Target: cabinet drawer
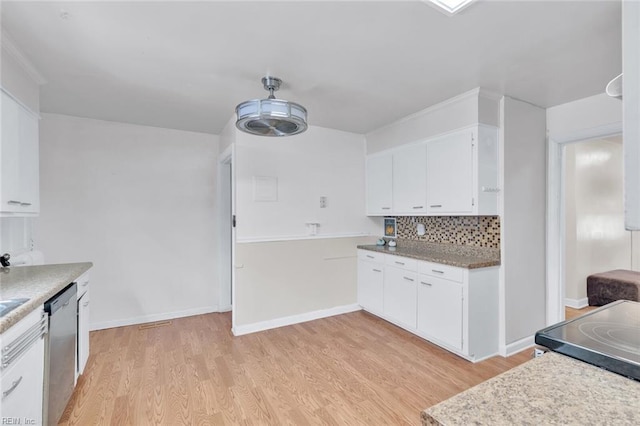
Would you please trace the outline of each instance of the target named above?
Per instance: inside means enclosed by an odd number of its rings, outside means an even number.
[[[399,268],[413,271],[417,271],[417,260],[415,259],[400,256],[390,255],[385,255],[385,264]]]
[[[464,276],[464,269],[447,265],[424,261],[420,261],[418,264],[418,272],[421,274],[432,276],[449,280],[459,282],[463,282]]]
[[[384,254],[382,253],[366,250],[358,250],[358,259],[361,260],[375,262],[383,263],[384,261]]]

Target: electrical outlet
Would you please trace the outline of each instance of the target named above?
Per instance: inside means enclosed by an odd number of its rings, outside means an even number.
[[[536,358],[542,356],[546,351],[543,350],[539,348],[535,348],[534,351],[534,358]]]
[[[325,196],[321,196],[320,199],[320,208],[326,208],[327,206],[327,197]]]

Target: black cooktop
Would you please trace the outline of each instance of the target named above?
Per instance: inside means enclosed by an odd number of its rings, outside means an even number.
[[[640,381],[640,303],[631,301],[622,300],[611,303],[572,320],[565,321],[538,331],[535,336],[535,343],[546,347],[554,351],[628,377]]]

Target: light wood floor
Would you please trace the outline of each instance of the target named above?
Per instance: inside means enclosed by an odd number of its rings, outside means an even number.
[[[85,371],[61,420],[62,425],[137,425],[310,424],[419,424],[420,411],[530,359],[532,351],[528,350],[506,359],[499,356],[475,365],[367,313],[356,312],[234,338],[230,332],[231,322],[230,313],[202,315],[175,320],[169,325],[145,329],[133,326],[91,332],[91,355]]]
[[[581,309],[577,309],[566,307],[565,308],[565,319],[568,320],[578,317],[586,313],[598,308],[597,306],[588,306],[586,307]]]

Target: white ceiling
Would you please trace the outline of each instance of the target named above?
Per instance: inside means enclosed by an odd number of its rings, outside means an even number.
[[[478,86],[547,107],[603,92],[607,82],[621,72],[621,6],[619,1],[479,1],[452,18],[419,1],[312,1],[88,2],[34,2],[2,0],[2,27],[47,81],[41,88],[41,111],[217,134],[233,115],[235,106],[244,100],[267,97],[259,80],[267,73],[284,79],[284,86],[276,96],[300,103],[309,110],[309,124],[359,133],[365,133]],[[67,20],[61,17],[61,10],[68,14]]]

